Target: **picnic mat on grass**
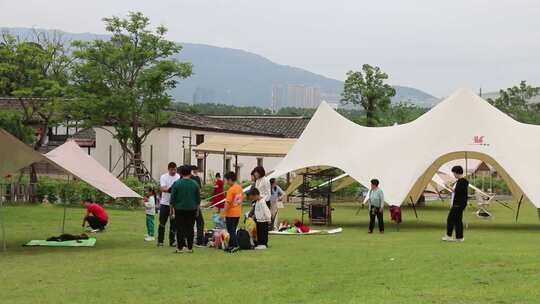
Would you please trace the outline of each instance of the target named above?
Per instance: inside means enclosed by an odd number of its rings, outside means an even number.
[[[335,234],[339,233],[343,231],[344,230],[340,227],[341,228],[337,228],[329,230],[310,230],[309,232],[305,233],[294,233],[286,231],[269,231],[269,234],[276,235],[324,235]]]
[[[94,238],[88,238],[90,239],[82,240],[75,240],[59,242],[55,241],[37,240],[32,240],[25,244],[24,246],[38,246],[61,247],[93,247],[96,243],[96,239]]]

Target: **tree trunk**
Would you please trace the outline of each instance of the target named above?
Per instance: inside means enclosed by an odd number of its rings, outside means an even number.
[[[374,127],[375,125],[375,110],[374,101],[370,100],[368,102],[368,107],[365,109],[366,113],[366,125],[369,127]]]
[[[29,199],[31,203],[38,203],[37,189],[38,179],[36,164],[30,165],[29,180],[30,178],[28,193],[29,191]],[[48,123],[44,123],[41,127],[42,131],[37,141],[34,146],[34,150],[37,151],[43,146],[45,140],[46,134],[48,127]]]
[[[133,155],[133,162],[135,166],[135,174],[140,180],[144,175],[144,171],[142,161],[142,145],[139,139],[137,139],[133,144],[133,150],[134,154]]]

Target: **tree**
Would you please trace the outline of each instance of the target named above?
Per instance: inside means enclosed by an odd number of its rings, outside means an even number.
[[[373,67],[367,64],[363,64],[362,71],[348,71],[347,78],[344,84],[344,89],[342,93],[342,103],[347,104],[361,105],[365,111],[366,125],[370,127],[376,126],[380,119],[380,113],[386,111],[391,103],[391,99],[396,93],[393,87],[384,83],[388,78],[387,74],[381,71],[379,67]]]
[[[395,124],[402,124],[410,122],[416,119],[422,115],[430,109],[426,108],[423,108],[409,102],[399,102],[390,106],[388,110],[384,114],[384,125],[389,126]]]
[[[500,89],[498,97],[494,99],[488,98],[488,102],[515,119],[521,122],[525,123],[540,124],[540,106],[529,101],[540,94],[540,87],[534,87],[527,84],[526,81],[521,81],[519,85],[508,88],[506,90]]]
[[[192,73],[192,66],[188,63],[181,63],[169,57],[181,51],[182,47],[165,39],[166,28],[160,25],[153,31],[149,29],[150,24],[149,19],[139,12],[133,12],[123,19],[115,16],[103,19],[107,31],[113,35],[109,40],[96,40],[89,42],[78,41],[73,43],[75,50],[74,55],[78,61],[74,68],[74,79],[79,95],[79,101],[75,111],[86,126],[99,127],[111,133],[131,160],[129,167],[134,167],[136,176],[142,177],[145,170],[141,160],[142,145],[153,130],[167,122],[170,117],[169,109],[172,99],[168,92],[176,86],[179,78],[188,78]],[[102,127],[110,124],[112,129]]]
[[[48,128],[66,120],[61,109],[65,103],[69,90],[70,68],[72,60],[65,46],[61,36],[56,33],[48,34],[34,31],[30,40],[23,40],[3,32],[0,43],[0,95],[15,97],[22,113],[22,119],[7,119],[12,123],[22,123],[14,128],[22,131],[21,136],[26,136],[28,126],[37,124],[39,128],[38,136],[32,145],[36,151],[44,144]],[[32,164],[30,172],[30,199],[35,202],[35,185],[37,181],[36,167]]]
[[[2,111],[0,114],[0,127],[8,132],[23,142],[30,145],[34,144],[36,139],[34,130],[26,125],[25,126],[23,116],[20,112],[12,111]]]

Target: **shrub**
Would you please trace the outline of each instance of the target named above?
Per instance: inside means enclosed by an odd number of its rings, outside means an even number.
[[[40,202],[44,200],[45,196],[47,196],[48,201],[52,203],[53,203],[57,202],[58,198],[58,190],[60,187],[60,182],[57,180],[51,178],[45,177],[43,177],[38,180],[37,189],[37,193],[38,199]]]

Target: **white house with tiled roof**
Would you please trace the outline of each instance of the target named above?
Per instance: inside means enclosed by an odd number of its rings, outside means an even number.
[[[213,117],[177,112],[166,125],[151,132],[143,145],[142,154],[143,164],[155,180],[167,170],[167,165],[171,160],[179,164],[189,164],[196,165],[200,168],[201,174],[207,181],[217,172],[223,173],[224,160],[222,155],[205,155],[194,153],[193,148],[212,136],[225,136],[269,138],[282,138],[289,137],[275,130],[254,127],[246,123]],[[125,165],[130,162],[128,157],[124,158],[121,147],[108,131],[101,128],[94,128],[95,136],[95,147],[91,151],[91,155],[105,167],[115,174],[120,174]],[[251,169],[262,164],[269,172],[282,159],[278,157],[228,156],[225,162],[227,170],[238,172],[241,180],[249,180]],[[83,140],[80,136],[75,135],[78,141],[90,143],[90,139]]]

